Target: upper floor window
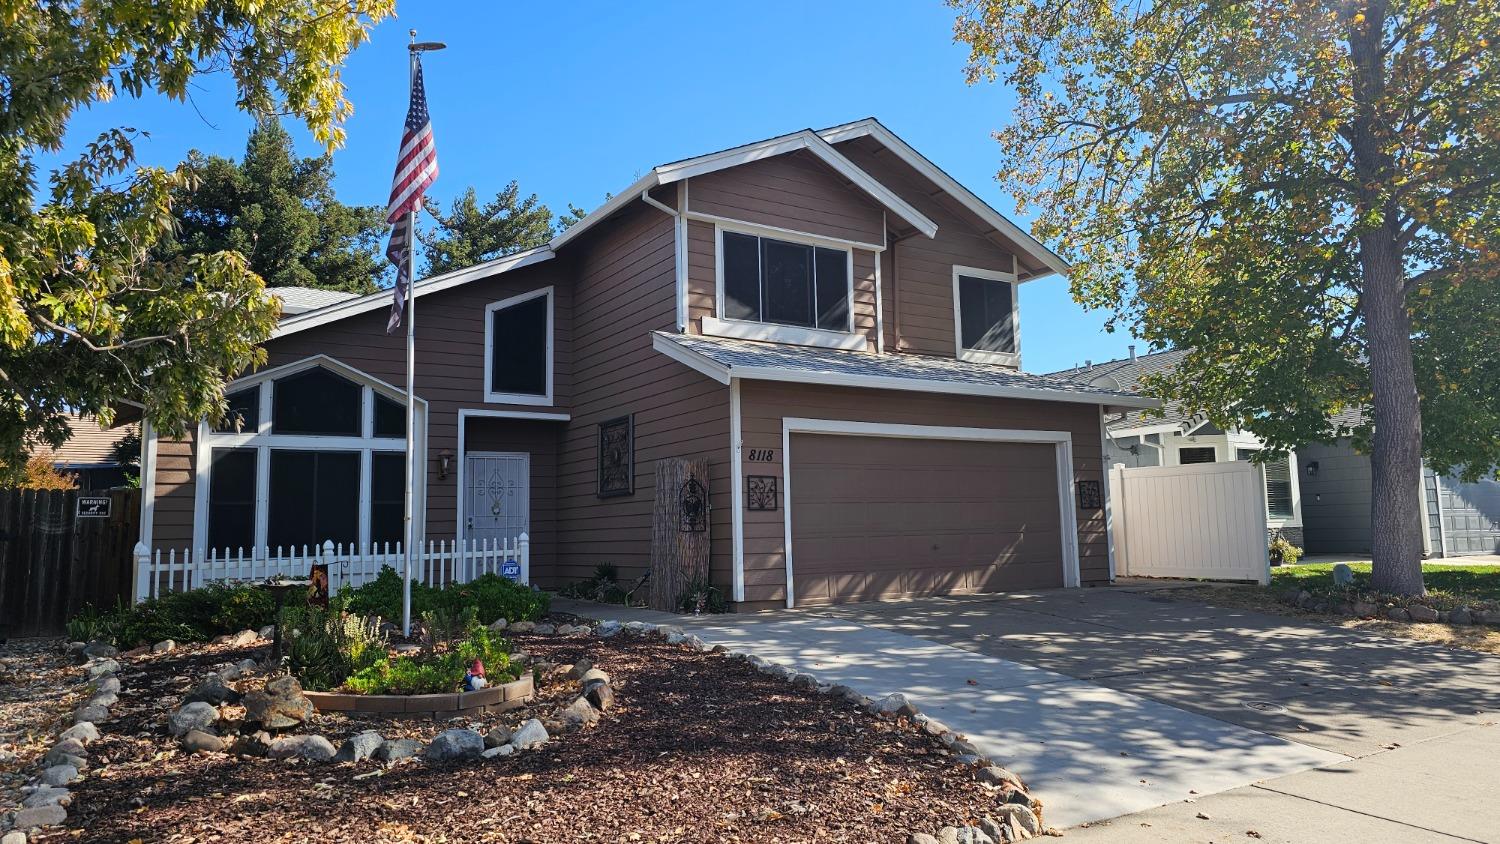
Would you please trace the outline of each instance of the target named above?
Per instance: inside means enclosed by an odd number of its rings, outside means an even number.
[[[315,367],[274,380],[272,406],[272,432],[279,435],[298,434],[342,436],[359,436],[361,432],[362,406],[362,386],[321,367]]]
[[[957,358],[974,362],[1019,365],[1016,319],[1016,287],[1014,275],[1010,273],[955,266],[953,278]]]
[[[849,250],[723,230],[721,238],[723,318],[839,332],[851,332],[851,254]]]
[[[547,287],[490,304],[486,310],[485,401],[501,403],[544,405],[552,403],[553,383],[553,287]]]

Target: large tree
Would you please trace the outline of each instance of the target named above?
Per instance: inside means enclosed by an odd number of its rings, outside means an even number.
[[[222,414],[224,380],[265,357],[257,345],[273,331],[277,309],[243,255],[233,250],[160,258],[156,246],[173,231],[173,196],[188,184],[189,171],[138,165],[133,154],[134,129],[105,131],[72,162],[47,176],[47,189],[39,190],[36,155],[60,150],[75,111],[109,99],[155,93],[181,101],[201,74],[221,73],[234,81],[238,106],[256,115],[286,114],[304,122],[328,150],[342,142],[342,124],[351,111],[338,70],[350,51],[367,39],[368,28],[393,12],[393,0],[198,0],[186,4],[144,0],[0,0],[0,466],[21,466],[32,441],[60,444],[68,435],[67,410],[108,418],[121,398],[143,402],[147,416],[166,434],[184,433],[190,420]]]
[[[444,214],[435,202],[427,199],[424,208],[435,220],[435,228],[418,234],[424,250],[425,275],[436,275],[546,244],[553,235],[553,214],[534,194],[521,199],[517,182],[512,181],[492,199],[482,204],[478,201],[475,189],[470,187],[452,202],[448,213]]]
[[[244,157],[239,162],[193,150],[185,163],[191,177],[173,199],[178,235],[163,242],[162,256],[211,254],[230,250],[244,255],[250,268],[269,286],[302,286],[371,293],[388,266],[381,254],[381,240],[388,231],[384,209],[376,206],[348,206],[337,200],[332,187],[332,156],[296,157],[290,134],[274,119],[259,121],[248,140]]]
[[[970,81],[1003,78],[1018,98],[1014,119],[997,134],[1004,158],[999,178],[1036,217],[1035,232],[1073,261],[1072,294],[1085,306],[1114,309],[1113,320],[1157,345],[1192,349],[1178,373],[1153,380],[1151,387],[1218,423],[1252,430],[1278,451],[1350,434],[1372,455],[1374,588],[1394,593],[1421,594],[1420,477],[1423,456],[1439,471],[1461,466],[1471,477],[1491,472],[1500,458],[1500,284],[1496,252],[1500,218],[1500,49],[1500,0],[1198,1],[949,0],[959,11],[956,36],[971,47]],[[1362,421],[1340,426],[1334,414],[1351,408]]]

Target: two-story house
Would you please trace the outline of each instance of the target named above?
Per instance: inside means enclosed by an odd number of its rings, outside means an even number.
[[[423,465],[415,503],[427,540],[530,535],[532,581],[551,586],[588,576],[603,562],[635,577],[649,565],[656,460],[669,456],[707,459],[712,581],[741,609],[887,597],[1095,584],[1112,576],[1102,453],[1104,412],[1155,405],[1155,399],[1022,373],[1017,286],[1067,269],[1062,261],[872,118],[820,131],[806,130],[657,167],[545,246],[421,281],[415,286],[417,439]],[[286,315],[267,344],[268,364],[230,384],[229,403],[241,425],[202,426],[189,441],[167,441],[147,430],[143,539],[149,547],[193,549],[396,542],[403,528],[404,340],[385,331],[390,295],[380,292]]]

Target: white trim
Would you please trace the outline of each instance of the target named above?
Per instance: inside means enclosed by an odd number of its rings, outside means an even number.
[[[814,131],[807,129],[763,141],[660,166],[653,170],[659,184],[665,184],[753,162],[803,149],[807,150],[890,211],[929,238],[934,237],[938,229],[937,224],[840,153]]]
[[[955,335],[955,350],[957,359],[967,362],[1001,365],[1020,368],[1018,289],[1017,277],[1015,273],[957,265],[952,265],[952,300]],[[1011,296],[1011,313],[1013,352],[995,352],[969,349],[963,346],[960,295],[960,278],[965,276],[984,280],[1005,282],[1008,286]]]
[[[369,386],[397,402],[404,403],[406,394],[404,389],[391,384],[326,354],[316,354],[241,377],[227,383],[225,389],[226,394],[254,384],[261,384],[259,432],[270,433],[272,414],[271,404],[274,398],[268,384],[276,379],[316,367],[322,367],[359,384]],[[428,403],[419,396],[415,399],[420,409]]]
[[[742,459],[742,443],[743,437],[742,422],[741,387],[739,379],[732,379],[729,386],[730,394],[730,409],[732,529],[732,600],[739,602],[744,600],[744,477]]]
[[[570,413],[558,412],[506,410],[489,408],[460,408],[457,412],[457,452],[455,457],[456,467],[454,475],[459,504],[456,508],[456,520],[454,536],[460,544],[466,539],[465,520],[461,499],[464,488],[465,477],[466,431],[467,421],[472,418],[492,418],[522,420],[567,422],[571,419]]]
[[[652,340],[654,349],[721,383],[728,384],[731,378],[863,388],[926,393],[953,394],[977,397],[1011,398],[1136,408],[1160,407],[1160,400],[1148,396],[1099,395],[1035,387],[995,385],[898,377],[816,372],[778,367],[725,366],[682,346],[666,335],[655,333]]]
[[[484,401],[490,403],[505,404],[552,406],[554,397],[554,359],[555,345],[554,328],[555,298],[553,285],[549,285],[486,305],[484,317],[484,352],[482,392]],[[493,353],[493,315],[497,312],[543,296],[547,298],[545,335],[546,375],[546,386],[544,395],[493,392],[491,388]]]
[[[702,335],[858,351],[865,351],[868,347],[868,339],[863,335],[820,329],[769,323],[722,319],[710,316],[703,316],[701,330]]]
[[[1066,275],[1070,268],[1065,261],[926,158],[874,118],[867,118],[858,121],[822,130],[819,135],[831,144],[860,137],[870,136],[1001,234],[1016,243],[1026,253],[1052,271],[1025,278],[1022,284],[1054,273]]]
[[[474,418],[497,418],[527,420],[556,421],[568,422],[571,418],[571,413],[561,412],[508,410],[485,408],[461,408],[458,412],[459,419]]]
[[[688,223],[685,215],[688,201],[689,180],[684,180],[678,193],[678,210],[674,221],[674,225],[677,295],[676,299],[677,317],[677,330],[681,332],[685,331],[689,320],[689,288]]]
[[[808,243],[829,248],[842,249],[857,249],[874,252],[883,252],[886,246],[860,241],[843,239],[832,236],[742,220],[737,218],[691,211],[684,211],[685,218],[692,221],[708,223],[731,230],[779,239]]]
[[[881,264],[885,249],[885,245],[873,255],[874,263],[874,287],[876,350],[877,354],[885,354],[885,345],[883,325],[882,283]],[[883,212],[882,236],[884,241],[886,231]]]
[[[1100,433],[1101,441],[1101,491],[1104,515],[1109,577],[1111,584],[1115,581],[1117,569],[1117,557],[1113,504],[1110,496],[1111,476],[1111,468],[1107,462],[1108,444],[1110,437],[1107,430],[1107,420],[1105,410],[1101,405],[1099,412]]]
[[[190,553],[193,559],[200,559],[208,540],[208,500],[210,485],[209,480],[212,446],[207,442],[209,427],[206,421],[200,420],[194,440],[194,506],[192,526],[192,541]],[[254,530],[259,531],[259,489],[260,475],[258,462],[257,467],[257,514]],[[261,546],[260,535],[257,531],[252,537],[252,546]]]
[[[452,288],[486,276],[495,275],[554,258],[554,249],[548,245],[516,253],[419,281],[411,287],[414,298]],[[374,293],[319,308],[282,320],[272,334],[272,339],[281,337],[360,314],[390,307],[392,292],[387,288]]]
[[[142,448],[141,470],[142,503],[140,515],[139,542],[149,549],[154,547],[152,541],[154,526],[158,440],[156,431],[150,420],[143,415],[141,426]]]
[[[1108,428],[1111,438],[1167,433],[1181,433],[1181,423],[1162,423],[1125,428],[1114,427]],[[1153,447],[1163,448],[1165,444],[1161,444]]]
[[[942,440],[1037,443],[1054,445],[1057,470],[1064,587],[1078,587],[1081,582],[1080,562],[1077,541],[1077,518],[1073,502],[1072,434],[1066,431],[1002,429],[861,422],[857,421],[784,417],[782,425],[782,463],[783,509],[787,607],[795,607],[794,578],[794,552],[792,538],[791,434],[795,433]]]

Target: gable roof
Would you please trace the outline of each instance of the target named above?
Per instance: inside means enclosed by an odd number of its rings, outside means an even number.
[[[299,286],[277,286],[265,288],[267,294],[281,301],[283,316],[291,316],[357,297],[361,294],[332,290]]]
[[[651,189],[701,175],[796,151],[806,149],[890,212],[929,238],[936,236],[937,224],[834,148],[834,142],[870,135],[1018,245],[1027,253],[1057,273],[1067,272],[1066,263],[872,118],[819,131],[805,129],[749,144],[660,165],[542,246],[415,282],[412,295],[416,297],[553,258],[557,251],[630,203],[648,197]],[[343,300],[283,319],[271,336],[279,337],[385,307],[391,298],[388,289],[365,296]]]
[[[783,345],[735,339],[657,332],[652,335],[654,349],[725,384],[733,378],[992,397],[1057,401],[1103,405],[1115,408],[1139,408],[1159,406],[1159,400],[1126,392],[1105,390],[1071,381],[934,356],[914,355],[872,355],[856,351]]]

